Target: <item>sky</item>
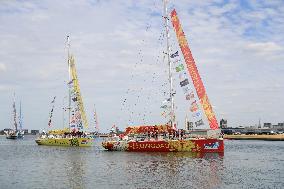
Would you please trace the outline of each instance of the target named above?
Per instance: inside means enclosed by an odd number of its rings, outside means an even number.
[[[63,128],[67,117],[62,110],[67,104],[67,89],[68,75],[66,41],[66,36],[69,35],[71,40],[71,51],[75,58],[81,91],[91,131],[94,127],[93,113],[95,104],[100,131],[107,132],[114,124],[122,129],[129,125],[156,124],[164,123],[168,120],[161,115],[161,105],[165,98],[168,90],[167,77],[167,64],[164,58],[165,46],[162,0],[148,1],[126,0],[66,0],[58,1],[0,0],[0,129],[12,128],[12,104],[14,91],[16,95],[17,111],[21,100],[22,106],[24,129],[46,129],[51,108],[51,101],[55,95],[56,99],[52,128]],[[241,125],[256,125],[259,121],[273,123],[284,122],[284,24],[284,0],[205,0],[201,1],[189,0],[169,1],[169,10],[176,9],[212,106],[218,120],[224,118],[228,120],[228,126],[235,127]],[[184,120],[188,110],[188,106],[178,84],[178,79],[174,74],[174,84],[176,88],[176,110],[179,127],[183,128]],[[179,50],[175,33],[170,29],[170,41],[172,52]]]

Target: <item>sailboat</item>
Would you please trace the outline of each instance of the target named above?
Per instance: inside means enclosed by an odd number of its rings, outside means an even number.
[[[93,116],[94,122],[94,126],[95,130],[91,136],[93,137],[91,138],[95,138],[99,136],[99,125],[97,113],[95,105],[94,106],[94,112]]]
[[[14,93],[13,108],[13,120],[14,124],[13,122],[14,128],[12,130],[6,131],[5,130],[6,138],[9,139],[20,139],[24,137],[24,132],[22,130],[22,119],[21,102],[20,105],[20,111],[18,119],[19,123],[17,121],[17,117],[16,104],[15,95]]]
[[[87,137],[88,136],[94,139],[98,137],[99,137],[99,127],[98,123],[97,112],[94,104],[93,122],[94,124],[94,131],[87,133]]]
[[[217,153],[224,153],[224,143],[218,124],[207,95],[205,89],[189,47],[179,19],[175,10],[171,11],[170,18],[168,15],[167,4],[166,0],[164,0],[164,14],[167,48],[166,54],[169,67],[169,74],[170,96],[167,100],[170,104],[169,120],[166,124],[142,126],[133,126],[127,127],[123,135],[110,137],[107,141],[102,142],[102,146],[106,149],[112,151],[125,151],[148,152],[176,152]],[[200,116],[202,111],[206,116],[208,123],[205,130],[194,131],[190,130],[177,129],[177,123],[175,119],[175,109],[173,83],[173,69],[174,63],[171,59],[178,56],[178,51],[174,53],[170,54],[169,35],[169,21],[170,19],[176,34],[178,43],[183,55],[185,63],[178,64],[175,69],[182,77],[180,84],[186,96],[186,100],[192,100],[194,95],[189,88],[189,79],[183,77],[188,74],[190,74],[198,99],[192,102],[190,109],[196,116]],[[196,126],[205,125],[203,120],[201,119],[195,122]],[[198,102],[201,104],[202,110],[198,112]]]
[[[68,58],[68,67],[69,75],[68,90],[68,94],[69,100],[67,109],[68,111],[68,127],[64,129],[60,130],[49,130],[47,133],[43,132],[40,137],[35,140],[38,145],[59,146],[69,146],[88,147],[92,145],[92,138],[88,136],[84,131],[88,126],[88,123],[85,112],[79,84],[79,83],[75,66],[75,60],[73,55],[70,55],[69,50],[70,47],[69,36],[67,36]],[[48,127],[51,128],[52,124],[52,118],[54,107],[56,97],[54,97],[52,101],[52,108],[50,114],[48,123]]]

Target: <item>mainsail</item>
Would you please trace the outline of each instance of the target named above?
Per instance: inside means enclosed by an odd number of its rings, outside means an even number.
[[[183,54],[188,71],[191,77],[198,96],[202,107],[207,118],[210,126],[210,128],[214,130],[219,128],[215,115],[213,111],[207,95],[202,81],[198,71],[194,60],[190,49],[188,44],[184,33],[180,23],[179,19],[175,10],[174,9],[171,13],[171,20],[176,33],[177,39],[178,39],[179,45]]]

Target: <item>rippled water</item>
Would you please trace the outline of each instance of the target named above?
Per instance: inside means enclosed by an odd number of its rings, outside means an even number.
[[[123,152],[112,152],[104,151],[100,146],[100,139],[95,139],[94,147],[88,148],[79,148],[59,147],[37,146],[32,136],[28,136],[22,140],[8,140],[4,137],[0,135],[0,188],[105,188],[176,188],[284,188],[284,141],[225,141],[225,152],[224,156],[217,154],[206,154],[202,156],[196,154],[184,153],[145,153]]]

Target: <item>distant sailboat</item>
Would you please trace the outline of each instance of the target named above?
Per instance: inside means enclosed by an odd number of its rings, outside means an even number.
[[[93,118],[94,122],[93,120],[94,124],[94,132],[89,132],[91,133],[87,135],[91,137],[91,138],[95,138],[99,136],[99,127],[97,113],[95,105],[94,104],[94,109]]]
[[[73,56],[69,52],[69,46],[70,48],[69,40],[69,36],[67,36],[68,54],[68,66],[69,76],[68,89],[69,87],[68,94],[69,98],[68,113],[68,118],[69,120],[67,128],[60,130],[51,130],[46,133],[42,133],[40,137],[35,140],[38,145],[61,146],[70,146],[87,147],[92,145],[92,138],[86,135],[84,129],[88,127],[88,123],[86,117],[84,109],[83,102],[80,90],[77,74],[75,66],[75,61]],[[50,114],[48,123],[48,127],[51,128],[52,124],[52,117],[54,109],[55,97],[52,101],[52,108]]]
[[[18,119],[19,123],[17,121],[17,117],[16,104],[16,98],[14,93],[13,106],[13,122],[14,128],[10,130],[5,132],[7,140],[8,139],[20,139],[24,137],[24,132],[22,130],[22,119],[21,102],[20,105],[20,111]],[[18,129],[18,124],[19,124],[19,128]]]
[[[97,113],[95,105],[94,106],[94,116],[93,114],[94,118],[94,127],[95,129],[94,136],[98,136],[99,130],[99,125]]]

